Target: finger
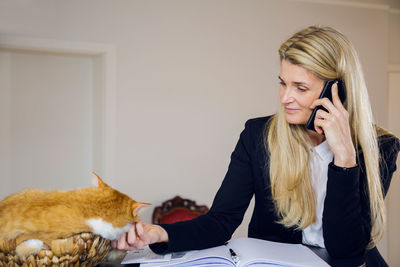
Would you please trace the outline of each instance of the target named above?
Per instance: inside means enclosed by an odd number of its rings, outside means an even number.
[[[345,112],[346,110],[346,109],[343,104],[342,101],[339,96],[339,89],[337,81],[332,88],[332,95],[333,103],[340,111]]]
[[[117,240],[112,240],[111,243],[112,248],[117,248],[117,243],[118,245]]]
[[[141,242],[145,245],[149,244],[151,241],[151,236],[149,232],[149,228],[143,223],[142,222],[138,223],[136,228],[136,232]]]
[[[138,248],[135,246],[130,246],[125,249],[125,250],[130,251],[135,251],[139,249],[140,248]]]
[[[328,122],[327,122],[328,120],[331,125],[331,123],[335,124],[339,124],[339,127],[343,127],[342,123],[348,121],[348,113],[346,109],[345,109],[341,103],[340,106],[342,107],[335,106],[328,100],[329,104],[324,105],[324,107],[327,107],[328,112],[322,109],[319,109],[316,114],[316,118],[322,119],[325,120],[323,126],[324,131],[328,130],[324,126],[326,126]]]
[[[138,242],[137,242],[136,246],[135,244],[136,249],[142,249],[148,244],[144,243],[146,242],[140,241]]]
[[[343,103],[341,102],[338,91],[339,90],[338,88],[338,84],[337,82],[333,84],[332,89],[332,99],[334,106],[341,109],[342,108],[344,109]]]
[[[117,248],[121,250],[125,250],[127,246],[126,239],[126,233],[122,233],[124,234],[121,234],[120,239],[119,237]]]
[[[329,119],[331,115],[327,112],[321,109],[317,111],[314,122],[314,127],[317,132],[317,133],[322,134],[324,133],[325,129],[324,130],[325,125],[325,121]]]
[[[127,241],[130,246],[134,245],[137,240],[136,229],[136,223],[132,224],[128,231],[127,236]]]
[[[136,232],[139,237],[142,237],[144,234],[144,230],[142,222],[140,222],[140,221],[136,223]]]
[[[329,115],[331,114],[322,109],[320,109],[316,112],[316,116],[314,116],[318,119],[322,119],[325,120],[329,119],[331,115]]]
[[[336,109],[332,102],[327,98],[326,97],[324,98],[315,100],[311,106],[309,107],[312,109],[313,109],[318,106],[322,106],[330,112],[334,112]]]
[[[323,126],[324,122],[324,120],[322,119],[317,119],[317,117],[314,121],[314,127],[317,133],[322,135],[324,132]]]

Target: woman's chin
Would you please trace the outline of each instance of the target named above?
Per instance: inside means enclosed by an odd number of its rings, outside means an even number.
[[[287,123],[292,124],[299,125],[303,124],[303,125],[307,123],[307,120],[302,117],[301,118],[297,116],[294,116],[290,114],[286,114],[286,119]]]

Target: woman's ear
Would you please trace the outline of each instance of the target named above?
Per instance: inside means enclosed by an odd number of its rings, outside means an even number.
[[[108,187],[108,185],[104,183],[100,177],[94,172],[92,172],[92,184],[97,187]]]

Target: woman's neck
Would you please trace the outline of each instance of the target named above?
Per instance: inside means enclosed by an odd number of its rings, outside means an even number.
[[[317,132],[310,130],[306,129],[308,137],[309,135],[310,142],[313,147],[317,146],[323,142],[324,140],[325,142],[325,136],[317,133]]]

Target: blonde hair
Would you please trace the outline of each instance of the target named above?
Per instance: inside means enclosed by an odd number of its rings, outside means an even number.
[[[349,114],[349,121],[353,143],[356,149],[360,146],[364,156],[365,162],[372,227],[370,248],[382,238],[386,218],[380,177],[379,162],[379,150],[377,142],[377,133],[375,127],[366,85],[358,56],[352,44],[343,34],[332,28],[326,27],[311,26],[296,33],[280,46],[279,53],[280,59],[303,67],[310,71],[323,80],[338,78],[344,82],[346,90],[346,100],[344,105]],[[283,107],[272,117],[265,138],[265,144],[269,150],[270,158],[269,164],[272,194],[276,207],[276,211],[281,218],[280,223],[288,227],[295,227],[299,229],[304,229],[315,221],[315,216],[316,205],[313,190],[310,179],[310,171],[308,166],[309,154],[308,147],[309,139],[304,125],[298,125],[290,124],[286,121]],[[286,164],[282,169],[282,162]]]

